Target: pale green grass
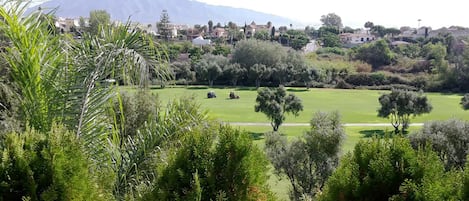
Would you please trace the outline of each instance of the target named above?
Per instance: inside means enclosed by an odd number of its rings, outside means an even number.
[[[388,119],[377,117],[377,110],[379,107],[378,97],[387,91],[361,90],[321,89],[312,89],[308,90],[300,89],[289,89],[289,92],[298,96],[303,100],[304,109],[297,118],[291,115],[287,116],[286,122],[308,123],[313,113],[317,111],[331,111],[338,110],[342,116],[343,123],[387,123]],[[193,96],[203,109],[208,110],[211,117],[222,121],[231,122],[269,122],[264,114],[255,112],[254,107],[257,94],[256,90],[251,88],[245,89],[215,88],[198,87],[186,88],[178,87],[172,88],[168,87],[164,89],[155,89],[151,91],[158,94],[163,102],[185,96]],[[464,110],[460,107],[459,102],[462,96],[458,94],[426,93],[433,107],[432,113],[415,117],[411,122],[423,122],[431,120],[445,120],[451,118],[457,118],[469,120],[469,112]],[[233,100],[228,99],[229,91],[234,91],[242,98]],[[209,91],[213,91],[217,94],[217,98],[213,99],[207,99],[205,94]]]

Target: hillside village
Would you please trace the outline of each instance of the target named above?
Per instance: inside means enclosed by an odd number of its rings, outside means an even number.
[[[274,29],[274,37],[278,39],[283,34],[290,28],[284,25],[276,27],[270,23],[264,24],[253,22],[242,25],[238,25],[229,23],[222,25],[220,23],[213,25],[212,30],[209,30],[209,25],[196,25],[192,26],[185,24],[179,24],[167,23],[163,30],[152,24],[140,24],[137,22],[132,22],[132,26],[160,38],[162,37],[161,32],[167,32],[170,39],[174,41],[192,41],[197,45],[207,45],[211,44],[215,41],[220,39],[229,41],[235,31],[235,38],[241,34],[246,38],[254,38],[256,33],[265,33],[272,34],[272,29]],[[469,28],[451,26],[448,28],[445,27],[433,30],[431,27],[399,27],[398,33],[388,34],[381,36],[377,33],[373,33],[369,28],[358,28],[354,29],[347,27],[349,29],[340,31],[338,35],[343,46],[346,47],[352,47],[357,45],[374,41],[379,38],[384,38],[391,39],[393,45],[400,45],[409,43],[405,40],[414,40],[418,38],[424,38],[440,36],[445,34],[449,34],[456,38],[469,37]],[[55,23],[56,28],[63,33],[68,33],[79,32],[84,27],[90,26],[88,22],[89,18],[84,18],[84,23],[80,24],[80,18],[68,18],[58,17]],[[124,22],[114,20],[113,24],[123,24]],[[310,38],[314,38],[314,33],[309,33]],[[308,32],[309,27],[306,27],[306,30],[298,30]]]

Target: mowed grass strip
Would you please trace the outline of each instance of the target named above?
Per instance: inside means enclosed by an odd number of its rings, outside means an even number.
[[[311,118],[313,113],[317,111],[323,111],[327,112],[336,110],[340,112],[343,123],[388,123],[388,119],[377,117],[377,111],[380,106],[378,100],[379,96],[384,93],[388,93],[388,91],[365,90],[319,89],[312,89],[308,90],[300,88],[287,88],[288,93],[293,93],[302,99],[304,107],[304,111],[297,117],[288,114],[285,122],[290,123],[308,123]],[[153,89],[152,92],[157,93],[163,102],[179,98],[185,96],[193,96],[203,109],[208,110],[211,117],[226,122],[269,122],[264,114],[255,112],[254,108],[257,91],[253,88],[222,88],[190,87],[186,88],[180,87],[167,87],[164,89]],[[462,94],[455,94],[426,93],[433,107],[432,113],[415,117],[411,121],[416,123],[420,123],[432,120],[446,120],[452,118],[456,118],[469,120],[469,112],[462,109],[459,104]],[[213,99],[208,99],[206,93],[210,91],[214,91],[218,97]],[[229,99],[228,94],[233,90],[241,99]]]

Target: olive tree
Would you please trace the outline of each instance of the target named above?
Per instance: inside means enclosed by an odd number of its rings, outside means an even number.
[[[433,149],[438,155],[440,159],[445,165],[446,169],[459,168],[465,168],[466,158],[469,151],[469,134],[469,122],[455,119],[445,121],[436,121],[425,123],[422,129],[409,137],[412,144],[415,149],[423,147],[428,143],[430,143]]]
[[[396,134],[399,130],[399,128],[402,124],[402,132],[404,132],[408,127],[410,120],[411,115],[415,116],[430,112],[433,109],[427,98],[424,94],[420,92],[416,92],[401,90],[394,89],[388,94],[384,94],[379,97],[379,102],[381,106],[378,111],[378,117],[390,118],[393,128],[394,126]]]
[[[214,80],[216,80],[221,74],[222,76],[222,70],[225,66],[229,64],[229,60],[225,57],[220,55],[218,55],[207,54],[202,56],[201,60],[198,61],[195,65],[195,69],[196,75],[199,79],[203,80],[207,80],[210,87],[214,86],[213,85]]]
[[[306,132],[303,136],[290,142],[286,138],[275,132],[268,134],[266,138],[266,153],[275,169],[275,173],[281,176],[286,175],[292,186],[290,194],[291,200],[310,199],[314,197],[317,193],[321,191],[327,179],[332,173],[335,168],[338,164],[341,145],[344,139],[345,133],[338,112],[328,113],[318,112],[312,117],[310,130]]]
[[[236,47],[232,55],[232,63],[239,63],[243,67],[248,69],[252,66],[256,64],[262,64],[270,68],[275,66],[280,63],[283,63],[287,57],[287,49],[283,47],[277,43],[273,43],[269,41],[251,40],[244,40],[237,43]]]
[[[368,44],[363,45],[358,48],[355,57],[356,59],[361,60],[368,63],[372,65],[372,67],[376,69],[377,68],[384,65],[388,65],[391,64],[392,60],[393,60],[394,56],[388,44],[385,40],[378,40],[378,41]]]
[[[230,80],[233,86],[236,86],[239,79],[246,73],[246,69],[241,67],[239,64],[235,63],[234,64],[230,64],[226,66],[223,70],[223,72]]]
[[[271,125],[274,131],[278,131],[279,126],[284,122],[286,113],[290,113],[298,117],[300,111],[304,110],[303,109],[302,101],[298,97],[293,94],[287,94],[285,88],[282,86],[277,88],[263,88],[258,91],[258,95],[256,99],[255,111],[264,113],[271,121]]]

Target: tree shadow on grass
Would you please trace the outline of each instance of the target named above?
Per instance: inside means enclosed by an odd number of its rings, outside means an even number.
[[[375,130],[363,130],[359,131],[359,133],[364,135],[365,138],[375,137],[391,137],[395,135],[396,135],[393,129],[387,130],[377,129],[373,129]],[[410,132],[406,131],[403,133],[401,132],[403,131],[399,131],[399,133],[397,133],[397,135],[400,134],[404,134],[405,135],[409,133]]]
[[[209,89],[209,87],[207,86],[190,86],[188,87],[187,88],[187,89],[192,90],[198,90],[205,89]]]
[[[265,138],[265,134],[261,132],[248,132],[248,133],[251,137],[253,140],[261,140]]]
[[[291,88],[287,89],[287,91],[292,92],[305,92],[310,91],[308,89],[304,88]]]
[[[258,90],[254,87],[238,87],[240,88],[236,88],[235,91],[256,91]]]
[[[389,133],[388,131],[386,132],[383,130],[377,129],[373,129],[375,130],[363,130],[359,131],[359,133],[364,135],[365,138],[368,138],[376,136],[381,137],[385,136],[387,132],[388,133]]]

